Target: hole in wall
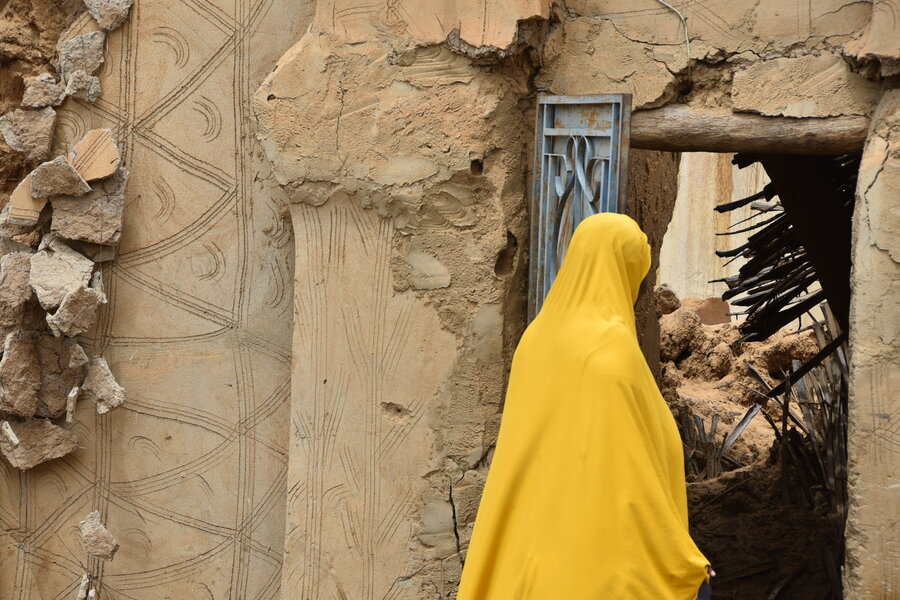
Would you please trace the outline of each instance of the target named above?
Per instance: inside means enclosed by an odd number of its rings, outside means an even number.
[[[483,173],[483,161],[480,159],[473,159],[470,163],[470,173],[474,176],[481,176]]]
[[[517,239],[511,232],[507,230],[506,235],[507,239],[506,244],[498,253],[495,264],[494,271],[497,276],[502,278],[509,277],[514,272],[514,262],[518,245]]]

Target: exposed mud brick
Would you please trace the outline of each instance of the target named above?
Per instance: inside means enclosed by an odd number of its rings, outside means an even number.
[[[33,417],[38,409],[38,396],[40,388],[41,375],[35,343],[35,332],[16,331],[6,335],[3,351],[3,356],[0,360],[0,412],[23,417]]]
[[[91,260],[73,250],[59,240],[53,240],[49,245],[32,256],[30,267],[30,285],[35,292],[41,305],[46,309],[53,309],[59,305],[67,294],[87,285],[90,279],[94,264]]]
[[[113,559],[119,545],[117,541],[101,522],[99,511],[93,511],[83,520],[79,522],[82,543],[87,553],[94,556],[108,560]]]
[[[105,31],[96,31],[59,42],[57,47],[59,58],[59,69],[64,80],[68,81],[74,72],[80,70],[92,76],[100,67],[104,61],[104,53]]]
[[[881,93],[878,85],[851,71],[849,64],[836,54],[824,53],[818,56],[812,55],[790,58],[782,58],[754,63],[749,67],[735,73],[731,95],[735,110],[758,113],[769,116],[804,117],[823,117],[853,114],[868,115]]]
[[[120,168],[117,173],[107,179],[94,183],[92,191],[80,197],[71,197],[61,196],[51,198],[53,213],[51,227],[52,231],[68,239],[103,245],[116,245],[119,241],[121,233],[125,189],[128,178],[128,171]],[[113,257],[92,256],[96,261],[109,260]]]
[[[88,192],[92,189],[67,159],[62,155],[52,160],[41,164],[29,175],[31,179],[31,193],[34,198],[43,198],[59,194],[78,196]]]
[[[673,290],[664,284],[658,287],[655,291],[656,300],[658,312],[660,316],[669,314],[681,307],[681,302]]]
[[[49,73],[43,73],[43,74],[25,79],[26,88],[21,103],[23,107],[32,108],[42,108],[48,106],[57,106],[62,103],[66,96],[66,86],[64,82],[60,81],[56,75]]]
[[[49,154],[56,122],[56,113],[50,106],[39,110],[27,110],[17,109],[0,117],[0,130],[7,144],[14,150],[24,154],[28,160],[37,161],[45,160]]]
[[[88,132],[75,146],[69,156],[69,160],[81,176],[88,182],[108,177],[116,172],[120,164],[120,157],[117,145],[109,129],[96,129]]]
[[[66,95],[94,102],[101,95],[101,84],[99,78],[88,74],[80,69],[72,73],[67,83],[66,90]]]
[[[663,316],[660,320],[660,356],[663,361],[676,360],[687,351],[692,341],[700,331],[701,325],[700,319],[693,310],[682,308]]]
[[[41,384],[39,395],[38,415],[51,418],[60,418],[66,414],[68,396],[74,387],[80,386],[85,377],[89,360],[81,346],[72,338],[57,338],[45,333],[36,339],[36,346],[41,369]]]
[[[34,419],[23,422],[10,422],[10,425],[19,441],[18,445],[13,445],[6,436],[0,436],[0,451],[11,465],[22,470],[26,470],[44,462],[64,456],[77,449],[77,436],[72,432],[57,426],[45,419]]]
[[[97,412],[102,415],[119,406],[125,402],[125,390],[116,381],[105,359],[101,357],[91,359],[87,374],[82,389],[84,398],[97,402]]]
[[[729,315],[729,306],[727,302],[718,298],[707,298],[694,309],[703,324],[708,325],[713,325],[729,323],[731,319]]]
[[[96,315],[99,305],[106,302],[106,298],[103,293],[92,288],[82,287],[66,295],[55,314],[48,314],[46,320],[51,332],[57,337],[62,336],[72,337],[82,334],[92,327],[96,319]]]

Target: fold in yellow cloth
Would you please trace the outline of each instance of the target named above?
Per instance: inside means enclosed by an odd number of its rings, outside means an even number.
[[[588,217],[577,227],[560,270],[541,311],[522,336],[514,357],[498,440],[468,550],[457,600],[694,600],[701,583],[708,581],[708,562],[689,536],[682,444],[674,418],[659,391],[637,343],[633,306],[651,261],[647,238],[632,218],[606,213]]]

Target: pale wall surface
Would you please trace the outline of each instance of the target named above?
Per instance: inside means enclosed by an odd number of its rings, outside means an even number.
[[[896,529],[900,518],[900,483],[897,466],[900,461],[900,395],[900,315],[897,310],[900,287],[900,212],[898,201],[900,186],[900,91],[894,90],[885,94],[873,117],[872,130],[863,155],[858,182],[854,221],[850,352],[851,356],[849,443],[850,514],[848,523],[847,568],[845,575],[845,597],[849,599],[887,600],[900,594],[900,540]]]
[[[682,153],[678,179],[678,194],[672,218],[663,241],[656,285],[667,284],[680,298],[720,296],[727,288],[723,282],[709,283],[713,280],[736,275],[741,262],[730,262],[715,255],[715,251],[735,248],[747,240],[747,233],[728,236],[715,235],[729,230],[732,226],[753,214],[749,205],[723,214],[713,210],[716,205],[750,196],[760,191],[770,181],[759,162],[743,169],[731,164],[733,154],[707,153]],[[740,229],[749,226],[751,221],[733,228]]]
[[[4,463],[0,485],[0,597],[5,599],[72,598],[85,570],[98,579],[101,599],[226,598],[237,600],[278,597],[283,543],[290,377],[292,246],[290,227],[275,195],[262,181],[268,169],[250,132],[249,98],[279,55],[300,36],[311,16],[289,1],[157,2],[138,0],[126,25],[112,34],[102,73],[103,96],[95,105],[70,101],[60,109],[58,136],[69,145],[91,128],[110,127],[118,135],[130,175],[119,259],[104,272],[111,300],[87,351],[103,354],[129,395],[125,406],[104,416],[94,414],[92,403],[81,402],[74,427],[82,449],[63,459],[20,474]],[[95,508],[122,545],[113,562],[88,559],[77,536],[78,522]],[[72,33],[79,33],[92,24],[85,13]]]

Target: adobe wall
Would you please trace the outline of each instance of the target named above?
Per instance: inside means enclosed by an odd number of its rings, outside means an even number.
[[[671,103],[805,119],[876,112],[865,164],[870,165],[857,218],[854,282],[874,291],[854,296],[853,486],[848,598],[885,598],[897,586],[896,543],[881,523],[885,503],[896,497],[896,435],[889,398],[897,360],[884,326],[898,322],[883,273],[896,273],[896,229],[891,227],[896,106],[876,80],[897,75],[897,1],[707,0],[686,6],[690,52],[678,16],[654,0],[576,0],[552,7],[546,0],[426,3],[330,1],[295,3],[284,0],[187,3],[136,1],[130,21],[110,37],[101,98],[95,106],[70,100],[60,109],[60,144],[92,127],[111,126],[124,142],[125,161],[131,172],[120,257],[107,273],[112,299],[92,343],[101,348],[130,396],[127,405],[104,418],[79,413],[77,426],[86,448],[21,475],[5,466],[1,486],[0,595],[55,597],[73,589],[83,569],[68,549],[80,545],[71,528],[94,507],[123,544],[114,561],[88,564],[105,591],[138,597],[150,588],[173,597],[256,598],[453,598],[500,418],[507,366],[524,322],[528,183],[535,93],[630,92],[637,111]],[[630,204],[658,250],[674,203],[677,156],[632,153]],[[652,354],[655,313],[639,305],[645,350]]]

